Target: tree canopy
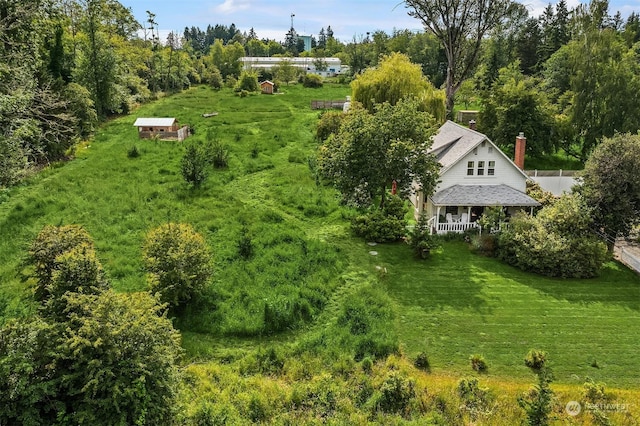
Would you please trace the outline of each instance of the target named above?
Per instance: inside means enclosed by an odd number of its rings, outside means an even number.
[[[595,224],[612,237],[619,235],[628,235],[630,230],[640,222],[640,134],[618,134],[610,138],[606,138],[594,151],[587,161],[582,175],[583,183],[579,189],[589,205],[593,207]]]
[[[359,102],[369,111],[373,113],[377,105],[385,102],[395,106],[401,99],[414,98],[418,101],[417,106],[419,110],[430,113],[439,122],[443,122],[445,114],[444,101],[444,93],[433,86],[423,74],[420,66],[412,63],[407,55],[395,53],[382,58],[378,67],[369,69],[357,76],[351,84],[353,100]]]
[[[395,181],[399,192],[406,195],[410,192],[413,181],[421,185],[425,194],[430,194],[435,187],[438,178],[439,166],[434,156],[426,153],[431,144],[431,137],[437,130],[436,122],[430,114],[419,110],[419,103],[415,100],[399,100],[394,106],[387,102],[376,106],[373,113],[356,105],[341,122],[338,133],[330,136],[320,148],[318,156],[318,162],[320,174],[335,184],[347,201],[360,205],[370,205],[374,199],[379,199],[381,208],[384,204],[385,194]]]
[[[452,115],[456,92],[464,80],[470,77],[474,71],[480,57],[480,51],[483,40],[490,30],[502,22],[513,9],[513,2],[509,0],[406,0],[405,5],[410,9],[409,15],[420,20],[426,29],[437,37],[442,44],[447,58],[447,72],[445,84],[447,113]]]

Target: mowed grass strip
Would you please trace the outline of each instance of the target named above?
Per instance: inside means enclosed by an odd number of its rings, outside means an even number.
[[[582,384],[586,375],[611,385],[635,387],[640,382],[640,360],[637,355],[640,332],[640,277],[615,262],[608,262],[599,278],[584,280],[568,280],[547,278],[523,272],[493,259],[471,253],[467,245],[460,242],[451,242],[443,244],[443,250],[425,262],[416,262],[409,255],[405,245],[378,246],[377,264],[388,269],[382,281],[401,314],[397,321],[398,332],[408,354],[413,355],[425,350],[435,371],[471,374],[469,359],[470,354],[482,354],[487,361],[490,375],[526,378],[531,374],[521,361],[529,349],[538,348],[548,352],[558,382]]]

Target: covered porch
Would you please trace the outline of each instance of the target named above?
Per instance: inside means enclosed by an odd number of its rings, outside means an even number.
[[[478,219],[483,215],[485,208],[499,206],[503,208],[507,219],[518,211],[527,210],[533,212],[533,208],[539,206],[538,202],[524,193],[506,185],[455,185],[438,192],[429,199],[430,206],[427,210],[431,215],[429,223],[432,234],[462,233],[470,229],[479,229]]]

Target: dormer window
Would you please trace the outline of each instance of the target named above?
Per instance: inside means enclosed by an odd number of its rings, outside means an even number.
[[[488,149],[488,153],[491,154],[493,153],[493,146],[489,146]]]
[[[481,143],[481,147],[485,147],[486,145],[486,141],[482,141]]]

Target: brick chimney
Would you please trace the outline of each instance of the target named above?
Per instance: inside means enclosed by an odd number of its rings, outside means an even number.
[[[468,125],[469,129],[474,130],[475,132],[476,128],[476,121],[474,120],[470,120]]]
[[[524,166],[526,146],[526,138],[523,132],[519,132],[521,133],[516,137],[515,150],[514,162],[520,169],[524,170]]]

